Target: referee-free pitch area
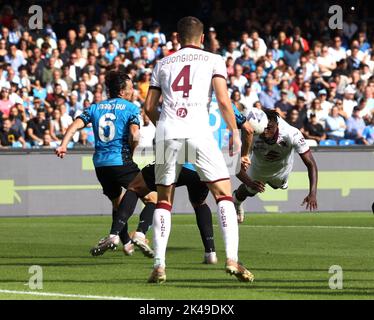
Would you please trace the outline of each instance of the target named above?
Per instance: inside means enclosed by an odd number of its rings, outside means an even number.
[[[374,299],[374,216],[370,213],[305,213],[301,214],[249,214],[240,229],[240,259],[256,276],[255,283],[241,283],[223,272],[224,254],[220,232],[215,222],[215,236],[219,265],[201,265],[204,254],[194,215],[173,215],[172,229],[167,256],[167,282],[161,285],[147,284],[146,280],[151,272],[152,259],[146,258],[137,250],[132,257],[123,256],[121,249],[96,258],[89,256],[89,250],[108,230],[111,217],[54,217],[32,218],[0,218],[0,299],[91,299],[96,298],[109,299],[113,297],[125,299],[131,298],[152,299],[361,299]],[[42,266],[44,287],[40,290],[31,290],[28,285],[30,277],[29,268],[34,265]],[[329,288],[329,279],[334,275],[328,272],[332,265],[339,265],[343,271],[343,290],[333,290]],[[132,229],[138,220],[136,216],[131,219]]]

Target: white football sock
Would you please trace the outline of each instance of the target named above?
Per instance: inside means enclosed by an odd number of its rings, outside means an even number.
[[[166,250],[171,228],[171,211],[163,208],[157,208],[154,212],[153,221],[153,241],[155,257],[154,260],[154,266],[155,268],[159,266],[165,267],[165,262]]]
[[[143,238],[144,240],[145,238],[145,234],[142,232],[135,231],[137,232],[135,232],[136,236]]]
[[[218,208],[217,212],[221,228],[223,238],[225,246],[226,255],[227,259],[230,259],[238,262],[239,232],[236,211],[233,202],[228,200],[222,200],[217,203]]]

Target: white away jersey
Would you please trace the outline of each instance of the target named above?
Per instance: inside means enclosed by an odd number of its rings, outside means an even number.
[[[257,172],[261,172],[261,175],[265,177],[286,176],[292,171],[294,159],[294,151],[300,154],[306,153],[309,149],[301,132],[296,128],[290,125],[282,119],[278,117],[279,130],[277,142],[273,144],[268,144],[258,136],[255,136],[252,157],[252,163],[253,169]]]
[[[208,108],[212,92],[212,77],[220,77],[227,78],[227,73],[224,61],[221,56],[204,51],[200,48],[188,46],[181,49],[175,53],[160,60],[155,67],[151,79],[150,88],[162,90],[163,103],[159,121],[157,125],[156,140],[192,138],[210,134]]]

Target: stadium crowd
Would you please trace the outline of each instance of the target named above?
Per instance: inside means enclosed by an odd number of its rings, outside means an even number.
[[[252,107],[276,109],[285,120],[301,130],[311,145],[329,145],[374,144],[374,33],[368,20],[352,13],[344,16],[343,29],[332,30],[328,26],[328,15],[319,15],[318,10],[310,11],[310,15],[303,17],[310,8],[288,10],[277,14],[275,8],[285,1],[280,0],[271,2],[274,7],[266,5],[267,1],[249,5],[240,0],[228,6],[221,1],[200,1],[194,13],[206,23],[204,49],[221,55],[226,62],[228,77],[227,81],[232,101],[242,113],[248,115]],[[123,70],[133,79],[135,91],[132,101],[141,109],[146,96],[153,67],[158,60],[173,53],[180,48],[176,32],[169,28],[169,23],[160,23],[157,15],[145,14],[139,15],[118,1],[96,1],[87,7],[70,1],[63,10],[57,0],[43,6],[43,30],[29,30],[28,25],[29,16],[19,0],[1,7],[0,16],[0,147],[56,147],[73,119],[93,103],[106,99],[105,74],[108,69]],[[141,146],[151,147],[156,129],[141,110]],[[94,145],[93,131],[88,127],[74,137],[74,146],[85,147]],[[302,2],[297,1],[298,5],[308,6]],[[158,2],[149,1],[153,7]]]

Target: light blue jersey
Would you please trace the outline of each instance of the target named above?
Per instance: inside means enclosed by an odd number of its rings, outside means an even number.
[[[120,98],[116,98],[103,101],[97,104],[93,104],[78,116],[87,126],[91,122],[95,138],[95,152],[93,158],[95,167],[111,166],[126,165],[127,162],[132,160],[131,148],[129,142],[129,129],[132,124],[140,126],[139,117],[139,108],[127,100]]]

